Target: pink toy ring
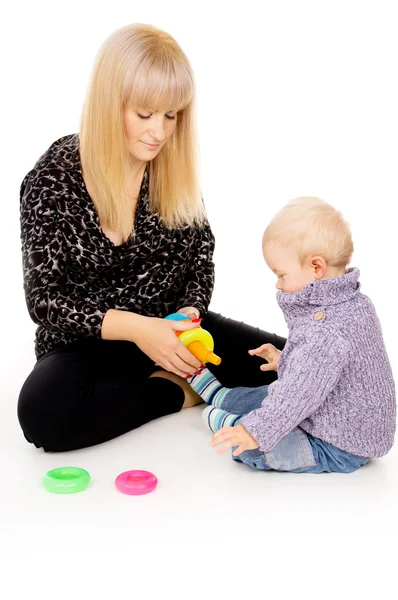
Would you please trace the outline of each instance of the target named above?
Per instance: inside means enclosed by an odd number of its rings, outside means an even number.
[[[131,470],[119,474],[115,480],[115,486],[121,493],[132,495],[143,495],[151,492],[156,488],[158,481],[156,477],[153,473],[143,470]]]

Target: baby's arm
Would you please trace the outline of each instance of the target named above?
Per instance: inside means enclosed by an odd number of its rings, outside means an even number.
[[[316,333],[311,332],[311,337],[289,353],[284,362],[283,370],[279,379],[269,386],[267,400],[262,407],[251,412],[240,421],[243,426],[258,443],[262,451],[269,451],[286,435],[320,406],[326,399],[335,387],[348,360],[349,349],[348,344],[338,333],[329,331],[321,331]]]

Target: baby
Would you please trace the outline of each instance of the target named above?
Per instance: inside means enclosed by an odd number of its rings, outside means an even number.
[[[354,250],[350,229],[337,210],[318,198],[298,198],[287,204],[272,220],[263,235],[263,252],[266,263],[277,277],[277,300],[288,326],[288,338],[282,353],[269,343],[251,352],[268,360],[267,368],[278,370],[278,379],[270,385],[254,388],[224,388],[206,367],[187,381],[209,406],[203,412],[204,419],[214,434],[211,446],[219,446],[219,454],[233,447],[232,458],[257,469],[299,472],[352,472],[367,463],[369,458],[385,456],[394,443],[396,420],[395,385],[378,318],[371,300],[360,292],[359,269],[347,268]]]

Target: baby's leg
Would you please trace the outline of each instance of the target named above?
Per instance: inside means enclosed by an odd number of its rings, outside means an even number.
[[[203,410],[202,416],[204,423],[208,426],[210,430],[214,433],[223,427],[233,427],[236,423],[236,422],[243,417],[240,415],[230,413],[222,409],[210,405]]]
[[[187,380],[195,392],[199,394],[206,403],[234,414],[244,415],[251,411],[261,407],[262,402],[266,396],[268,391],[268,386],[263,386],[255,388],[244,387],[230,388],[224,387],[206,367],[203,367],[199,375],[194,375]]]

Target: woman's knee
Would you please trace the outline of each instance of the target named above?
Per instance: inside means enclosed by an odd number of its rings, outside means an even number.
[[[38,438],[42,437],[39,430],[43,429],[42,411],[42,407],[40,406],[42,397],[37,386],[34,370],[28,377],[20,390],[17,407],[17,413],[19,422],[25,437],[29,442],[34,443],[38,448],[42,445]]]
[[[60,376],[59,369],[38,362],[25,381],[20,391],[17,406],[17,416],[25,438],[36,446],[51,450],[54,445],[58,444],[63,435],[66,408],[67,404],[65,399],[73,379],[66,380]]]

